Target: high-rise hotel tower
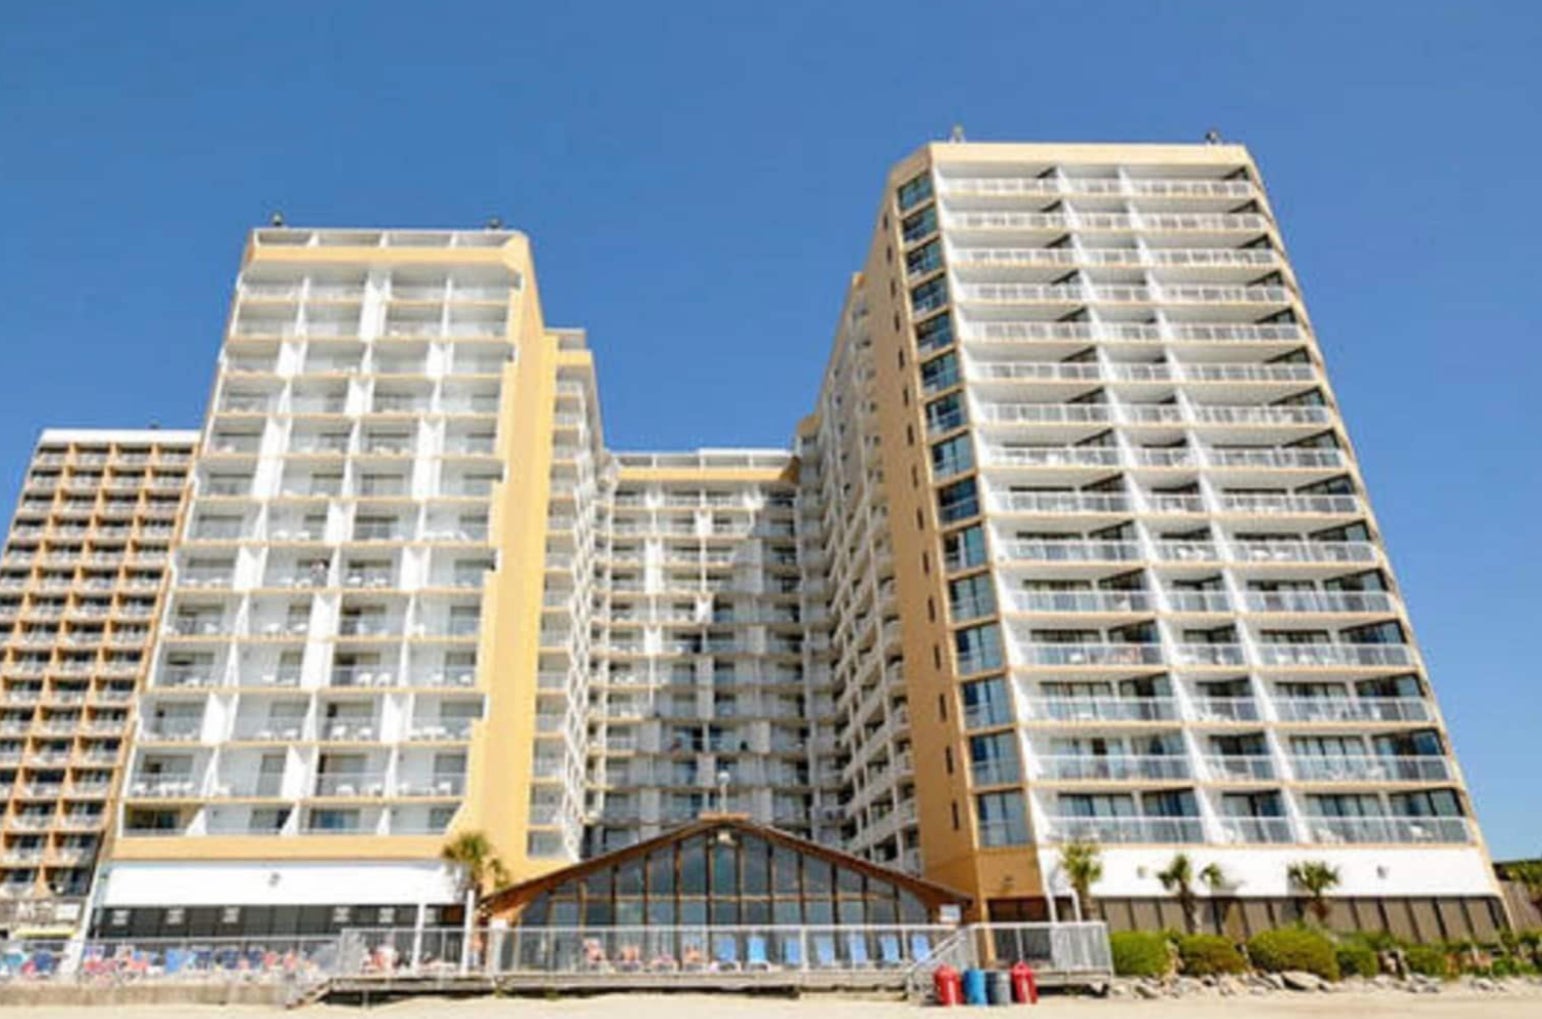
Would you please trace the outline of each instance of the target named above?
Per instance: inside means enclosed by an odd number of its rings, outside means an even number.
[[[890,171],[865,262],[849,289],[816,405],[794,428],[792,449],[611,453],[602,439],[595,369],[582,334],[544,325],[527,242],[512,231],[256,230],[245,255],[149,665],[94,925],[104,934],[300,933],[409,922],[458,896],[439,850],[459,832],[484,831],[517,879],[638,841],[712,809],[738,813],[958,888],[990,919],[1039,918],[1073,909],[1059,848],[1072,839],[1099,843],[1106,873],[1093,891],[1114,925],[1181,923],[1157,876],[1180,851],[1224,874],[1214,893],[1258,927],[1296,915],[1289,865],[1311,859],[1339,868],[1334,924],[1482,934],[1504,921],[1493,875],[1276,222],[1250,154],[1238,145],[948,144],[926,145]],[[8,668],[24,664],[43,603],[30,590],[17,605]],[[6,831],[18,854],[71,848],[52,820],[47,840]],[[6,697],[53,696],[17,672]]]
[[[1488,928],[1499,918],[1493,877],[1333,391],[1256,166],[1242,146],[946,144],[927,145],[891,170],[864,268],[851,286],[805,460],[821,464],[833,555],[880,556],[876,609],[849,605],[852,584],[833,568],[832,624],[838,637],[876,612],[898,641],[838,641],[835,669],[856,844],[904,862],[916,848],[926,876],[970,892],[994,919],[1042,917],[1050,888],[1071,908],[1058,848],[1073,839],[1100,843],[1106,873],[1094,890],[1115,923],[1182,922],[1155,910],[1166,895],[1156,875],[1181,851],[1226,875],[1218,894],[1240,899],[1266,923],[1300,893],[1286,879],[1290,863],[1318,859],[1340,869],[1341,924],[1406,925],[1407,913],[1437,913],[1451,929]],[[895,833],[873,844],[864,835],[875,822],[892,832],[891,807],[905,819]],[[898,724],[907,735],[873,750]]]

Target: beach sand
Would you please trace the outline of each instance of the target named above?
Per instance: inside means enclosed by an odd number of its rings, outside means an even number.
[[[364,1008],[334,1005],[316,1006],[296,1011],[248,1006],[131,1006],[100,1009],[103,1019],[276,1019],[285,1015],[297,1019],[507,1019],[646,1019],[897,1019],[925,1014],[941,1019],[936,1010],[898,1002],[835,996],[810,996],[802,999],[766,998],[725,995],[638,995],[558,999],[476,999],[455,1001],[423,998]],[[1413,995],[1404,993],[1271,995],[1267,997],[1199,998],[1157,1000],[1048,998],[1030,1012],[1034,1016],[1085,1019],[1173,1019],[1190,1016],[1235,1019],[1459,1019],[1542,1019],[1542,992],[1486,993],[1451,988],[1440,995]],[[19,1007],[2,1009],[4,1019],[79,1019],[93,1012],[76,1008]],[[1020,1006],[999,1011],[984,1009],[961,1011],[958,1017],[1022,1014]]]

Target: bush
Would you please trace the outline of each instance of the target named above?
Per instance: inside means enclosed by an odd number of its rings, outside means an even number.
[[[1342,975],[1370,978],[1377,976],[1381,970],[1376,949],[1362,941],[1348,941],[1338,945],[1336,949],[1337,964]]]
[[[1453,968],[1445,946],[1439,945],[1415,945],[1408,948],[1405,953],[1405,962],[1410,972],[1422,975],[1449,979],[1454,976]]]
[[[1305,971],[1326,980],[1339,980],[1339,965],[1333,944],[1322,933],[1304,928],[1286,928],[1262,932],[1251,939],[1246,945],[1253,965],[1262,970],[1275,972],[1294,971]]]
[[[1247,961],[1229,939],[1218,935],[1204,934],[1182,936],[1177,943],[1184,973],[1191,976],[1199,976],[1241,973],[1247,971]]]
[[[1121,931],[1110,934],[1110,945],[1115,975],[1142,977],[1164,977],[1171,971],[1171,961],[1167,938],[1161,933],[1141,931]]]

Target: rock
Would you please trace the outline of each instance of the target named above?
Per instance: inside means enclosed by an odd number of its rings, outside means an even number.
[[[1387,974],[1380,974],[1372,979],[1372,983],[1378,989],[1384,990],[1392,988],[1396,986],[1397,982],[1393,977]]]
[[[1243,991],[1245,986],[1242,981],[1233,976],[1227,975],[1220,977],[1217,981],[1217,986],[1221,994],[1227,996],[1237,995]]]
[[[1155,999],[1161,996],[1160,991],[1145,983],[1135,984],[1133,989],[1136,996],[1147,999]]]
[[[1287,985],[1282,975],[1277,973],[1266,973],[1260,975],[1263,981],[1265,987],[1275,990],[1285,990]]]
[[[1291,990],[1304,992],[1321,990],[1324,981],[1312,974],[1301,971],[1288,971],[1279,975],[1282,979],[1284,987]]]
[[[1500,990],[1499,986],[1494,980],[1484,977],[1476,977],[1471,980],[1469,985],[1476,990],[1484,992],[1492,992]]]

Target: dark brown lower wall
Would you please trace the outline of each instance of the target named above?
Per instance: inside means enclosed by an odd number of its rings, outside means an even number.
[[[1471,940],[1486,942],[1497,940],[1498,932],[1509,927],[1501,900],[1495,897],[1400,897],[1331,898],[1327,926],[1333,930],[1386,931],[1406,941],[1422,942]],[[1302,899],[1236,897],[1204,901],[1201,908],[1201,930],[1243,940],[1263,930],[1294,924],[1305,918]],[[1094,908],[1113,930],[1183,930],[1185,920],[1176,901],[1170,898],[1096,899]]]

